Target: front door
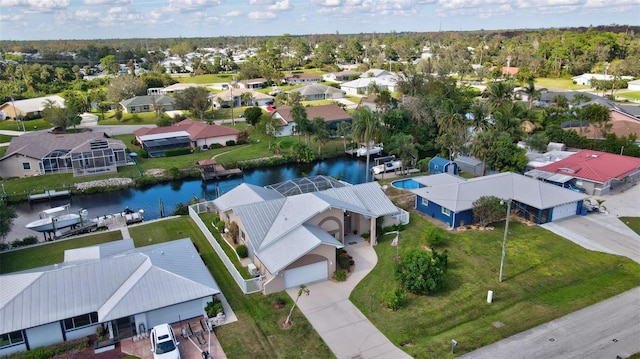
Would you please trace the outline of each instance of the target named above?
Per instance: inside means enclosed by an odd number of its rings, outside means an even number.
[[[138,334],[135,327],[135,317],[133,316],[128,317],[120,318],[114,321],[115,327],[115,334],[116,338],[121,339],[132,337]]]

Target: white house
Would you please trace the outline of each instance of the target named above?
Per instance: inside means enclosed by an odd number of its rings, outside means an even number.
[[[602,74],[587,73],[572,77],[572,79],[576,84],[588,86],[592,86],[591,81],[594,80],[605,80],[609,81],[614,80],[615,76],[608,74]],[[634,78],[631,76],[621,76],[618,78],[625,80],[630,80]]]
[[[162,323],[172,323],[191,318],[202,316],[207,302],[211,301],[212,296],[220,293],[220,289],[189,238],[134,249],[132,239],[119,240],[95,246],[66,250],[63,263],[0,276],[2,295],[0,302],[0,356],[88,336],[95,333],[98,326],[106,328],[110,338],[114,341],[134,336]]]

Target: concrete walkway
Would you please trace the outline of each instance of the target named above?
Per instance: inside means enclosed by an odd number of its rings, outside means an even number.
[[[360,359],[381,358],[411,358],[410,356],[392,344],[349,300],[349,296],[354,287],[374,268],[377,262],[377,257],[374,249],[361,239],[354,245],[347,245],[345,248],[355,261],[355,270],[348,278],[346,282],[323,281],[307,286],[310,291],[310,295],[301,297],[298,302],[298,307],[338,359],[356,358]],[[295,300],[299,288],[291,288],[286,291]],[[347,243],[352,242],[351,238],[347,239]]]

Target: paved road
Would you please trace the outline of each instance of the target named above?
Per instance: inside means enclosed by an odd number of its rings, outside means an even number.
[[[356,270],[349,276],[346,282],[325,281],[309,285],[310,295],[301,297],[298,303],[299,308],[338,359],[355,358],[363,359],[378,358],[410,358],[410,356],[394,345],[350,302],[349,296],[354,287],[371,271],[377,262],[376,251],[360,238],[348,238],[345,242],[357,241],[357,245],[347,245],[345,249],[353,256]],[[298,288],[287,289],[288,294],[295,300]]]

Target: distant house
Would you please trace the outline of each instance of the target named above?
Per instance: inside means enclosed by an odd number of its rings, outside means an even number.
[[[65,108],[65,101],[62,97],[55,95],[49,96],[27,99],[11,101],[6,102],[0,106],[0,119],[32,119],[41,117],[46,103],[51,101],[61,108]]]
[[[323,80],[325,81],[336,82],[344,82],[349,81],[350,78],[361,75],[360,74],[360,72],[358,72],[350,70],[344,70],[344,71],[325,74],[323,76]]]
[[[458,169],[458,165],[453,161],[444,158],[438,157],[433,157],[429,162],[429,173],[434,174],[444,173],[448,173],[453,175],[457,175]]]
[[[143,96],[137,96],[129,99],[123,100],[119,103],[125,113],[138,113],[154,111],[159,106],[161,106],[163,111],[170,111],[174,109],[175,100],[171,97],[160,95],[147,95]]]
[[[514,213],[534,223],[541,224],[550,222],[577,215],[581,213],[583,201],[589,196],[574,191],[517,174],[508,172],[488,176],[478,177],[466,180],[446,173],[428,176],[414,177],[413,179],[425,187],[411,190],[416,196],[415,206],[417,210],[448,225],[452,228],[472,224],[476,222],[473,216],[473,202],[484,196],[493,196],[506,200],[512,200],[512,209]]]
[[[202,87],[202,85],[189,83],[177,83],[165,87],[159,88],[151,88],[147,89],[147,95],[168,95],[180,92],[192,87]]]
[[[296,73],[294,74],[289,74],[285,75],[284,81],[288,84],[293,85],[302,84],[306,85],[307,84],[314,84],[322,81],[322,76],[308,73]]]
[[[150,157],[164,156],[166,150],[178,148],[196,148],[207,149],[214,144],[225,146],[228,141],[237,141],[238,130],[229,127],[212,124],[213,125],[186,119],[172,126],[152,128],[144,127],[139,129],[134,132],[136,139],[146,151]]]
[[[227,107],[239,107],[243,105],[242,98],[244,93],[250,93],[251,97],[250,106],[264,106],[274,101],[275,97],[263,93],[248,89],[242,88],[230,88],[226,90],[209,96],[209,98],[214,108]]]
[[[590,150],[581,150],[573,155],[552,163],[528,172],[525,175],[537,178],[551,174],[561,175],[567,178],[564,182],[570,180],[574,180],[577,186],[585,189],[588,194],[595,195],[605,195],[613,188],[617,186],[640,181],[640,158],[620,155]]]
[[[264,277],[263,292],[269,294],[330,278],[337,267],[336,248],[344,248],[351,233],[370,233],[370,245],[374,245],[378,236],[376,223],[386,226],[398,223],[408,223],[408,217],[391,202],[377,182],[353,185],[324,176],[302,178],[262,187],[244,183],[217,198],[214,202],[220,217],[228,225],[235,222],[239,229],[238,240],[248,248],[249,258]]]
[[[39,131],[25,134],[12,139],[5,154],[0,160],[0,172],[3,177],[24,177],[57,173],[73,173],[76,177],[96,174],[111,173],[117,172],[117,167],[134,163],[130,157],[126,146],[122,141],[109,138],[102,132],[90,132],[58,134]]]
[[[609,110],[609,120],[607,124],[606,133],[610,134],[614,134],[619,137],[627,137],[631,135],[635,136],[639,144],[640,142],[640,118],[619,109],[613,108]],[[603,129],[591,123],[586,123],[578,121],[573,121],[569,122],[563,123],[561,125],[564,130],[575,130],[580,136],[593,139],[604,139]]]
[[[267,82],[269,82],[264,78],[257,78],[253,79],[249,79],[243,80],[238,81],[238,85],[240,88],[247,89],[261,89],[267,86]]]
[[[377,78],[375,77],[361,77],[361,78],[341,84],[340,88],[350,95],[360,96],[368,94],[374,86],[382,90],[388,89],[390,92],[394,92],[396,87],[397,82],[394,78],[390,77]]]
[[[135,248],[130,238],[93,246],[64,251],[64,261],[55,265],[6,274],[0,276],[3,299],[0,303],[0,356],[94,335],[98,326],[106,328],[107,336],[116,341],[141,334],[158,324],[175,322],[202,316],[206,305],[213,296],[222,293],[189,238]]]
[[[331,129],[335,130],[339,122],[347,122],[351,123],[353,119],[350,115],[339,106],[335,104],[327,104],[329,105],[310,106],[305,108],[307,116],[307,119],[311,121],[317,117],[323,118],[325,122],[329,125]],[[272,113],[272,117],[281,120],[283,126],[281,130],[280,137],[293,135],[296,124],[291,113],[292,107],[290,106],[280,106]]]
[[[592,86],[592,80],[603,80],[610,81],[616,79],[614,78],[619,78],[625,80],[630,80],[634,78],[631,76],[627,76],[615,77],[614,75],[606,74],[585,73],[580,75],[572,77],[572,79],[576,84],[588,86]]]
[[[291,93],[300,93],[304,101],[324,100],[329,99],[335,99],[344,98],[345,94],[345,91],[329,86],[321,84],[313,84],[294,89],[288,92]]]
[[[633,91],[640,91],[640,79],[636,80],[630,81],[628,83],[628,90]]]

